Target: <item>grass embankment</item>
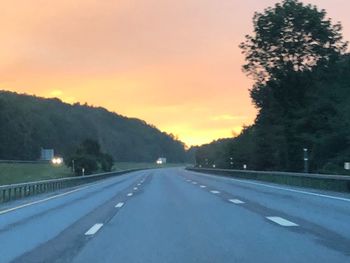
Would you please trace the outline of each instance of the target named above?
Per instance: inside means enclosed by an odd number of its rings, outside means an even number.
[[[17,183],[28,182],[32,181],[45,180],[72,176],[70,169],[64,166],[60,166],[56,167],[48,163],[0,163],[0,185],[12,184]]]
[[[61,166],[54,166],[49,163],[0,163],[0,185],[4,185],[11,184],[27,182],[60,178],[73,176],[73,175],[70,169],[63,165]],[[153,163],[140,163],[122,162],[120,163],[116,163],[113,167],[113,171],[117,171],[129,169],[155,168],[166,167],[185,166],[180,164],[168,164],[159,166]]]

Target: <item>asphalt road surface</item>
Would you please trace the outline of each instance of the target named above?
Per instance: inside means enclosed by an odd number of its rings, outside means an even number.
[[[14,203],[6,207],[0,207],[0,262],[49,262],[109,262],[145,263],[228,262],[328,262],[350,262],[350,195],[331,193],[246,180],[240,180],[192,172],[179,168],[139,171],[75,188]]]

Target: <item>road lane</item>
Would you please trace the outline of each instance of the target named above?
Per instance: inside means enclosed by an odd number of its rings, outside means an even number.
[[[185,177],[179,175],[189,175],[187,171],[169,170],[162,170],[152,176],[150,183],[143,195],[130,201],[120,214],[114,218],[96,237],[83,248],[73,262],[85,262],[89,260],[100,262],[221,262],[343,262],[349,258],[344,251],[339,251],[317,241],[315,237],[298,229],[296,224],[283,218],[273,217],[267,218],[262,214],[228,202],[227,196],[208,184],[208,189],[199,187],[201,176],[191,177],[191,181],[187,181]],[[210,191],[217,191],[213,195]]]
[[[222,177],[206,175],[187,171],[177,168],[142,171],[110,179],[94,186],[66,196],[4,214],[0,216],[0,239],[1,245],[0,262],[96,262],[275,262],[347,262],[350,258],[349,228],[342,229],[350,214],[350,203],[333,200],[249,184]]]
[[[239,199],[248,203],[252,206],[259,207],[276,211],[289,217],[309,225],[317,232],[334,232],[339,240],[340,238],[350,239],[350,229],[349,225],[350,219],[350,202],[343,200],[350,200],[350,195],[321,191],[304,189],[295,187],[284,186],[247,180],[238,180],[226,177],[209,175],[200,173],[190,172],[184,172],[180,171],[185,178],[195,179],[204,184],[210,185],[235,196]],[[338,249],[349,244],[345,243],[344,239],[343,245],[337,243]]]
[[[7,262],[25,253],[50,240],[69,227],[81,218],[90,213],[110,199],[123,189],[132,187],[135,180],[146,176],[145,172],[140,172],[120,176],[92,184],[88,187],[83,186],[83,190],[79,191],[40,203],[24,207],[20,209],[0,215],[0,243],[1,245],[0,262]]]

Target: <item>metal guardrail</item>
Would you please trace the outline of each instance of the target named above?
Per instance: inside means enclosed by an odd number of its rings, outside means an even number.
[[[261,174],[278,175],[282,175],[300,177],[314,178],[325,179],[338,180],[336,179],[346,180],[350,181],[350,176],[344,175],[335,175],[323,174],[303,173],[284,172],[270,171],[266,171],[246,170],[224,169],[204,168],[188,167],[189,170],[207,171],[211,171],[216,172],[214,171],[231,172],[236,172],[250,174]]]
[[[65,188],[72,187],[83,184],[89,183],[103,179],[140,170],[145,170],[143,169],[128,169],[130,170],[115,171],[117,172],[102,173],[85,176],[73,177],[62,178],[58,179],[46,180],[24,183],[5,185],[0,186],[0,203],[3,203],[19,199],[26,197],[35,195],[54,191]]]
[[[203,168],[188,167],[187,169],[194,171],[222,175],[232,177],[236,177],[244,179],[252,179],[297,186],[306,187],[345,192],[350,192],[350,176],[342,175],[313,174],[309,173],[298,173],[286,172],[266,171],[242,170],[225,169]]]

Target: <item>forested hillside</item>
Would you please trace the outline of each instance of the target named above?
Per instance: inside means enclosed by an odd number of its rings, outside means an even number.
[[[170,162],[183,162],[185,158],[184,144],[177,140],[173,136],[160,131],[153,126],[149,125],[142,120],[124,117],[100,107],[99,108],[77,104],[72,105],[64,103],[58,99],[47,99],[4,91],[0,91],[0,159],[35,160],[39,158],[41,148],[53,148],[56,153],[65,156],[70,154],[85,139],[93,139],[99,142],[103,151],[112,155],[116,161],[154,161],[160,156],[167,157]]]
[[[314,172],[333,173],[344,173],[344,162],[350,162],[350,57],[347,53],[347,42],[342,39],[341,24],[333,24],[331,20],[327,18],[324,10],[319,10],[316,6],[305,5],[295,0],[285,0],[271,8],[265,9],[264,13],[256,13],[253,20],[254,24],[254,34],[246,39],[241,45],[246,61],[243,70],[250,76],[254,78],[255,82],[250,94],[254,105],[259,110],[254,124],[245,128],[237,138],[217,141],[202,147],[197,151],[196,158],[198,164],[211,166],[214,162],[217,167],[227,167],[242,168],[243,164],[248,164],[248,169],[267,170],[304,171],[304,148],[308,153],[309,169]],[[233,158],[233,166],[229,161]]]

